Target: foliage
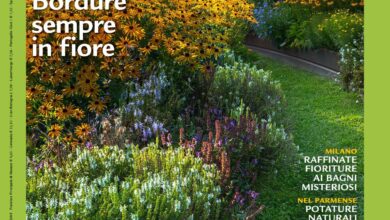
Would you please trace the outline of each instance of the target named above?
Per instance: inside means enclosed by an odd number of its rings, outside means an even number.
[[[340,53],[340,68],[341,66],[340,74],[341,80],[345,89],[357,92],[358,94],[363,95],[364,91],[364,40],[362,35],[361,37],[354,40],[350,43],[341,48]]]
[[[325,48],[336,51],[340,51],[340,64],[341,80],[345,89],[363,94],[364,81],[363,54],[363,30],[364,20],[362,11],[364,5],[363,1],[349,1],[351,0],[339,1],[328,0],[320,1],[308,1],[287,0],[275,3],[267,1],[260,2],[254,11],[254,15],[259,22],[253,26],[256,33],[260,38],[267,38],[273,40],[281,46],[286,46],[291,48],[308,49]],[[300,15],[296,13],[291,13],[295,10],[301,11]]]
[[[141,150],[135,145],[125,149],[120,149],[116,147],[109,147],[78,150],[73,154],[69,155],[67,162],[62,166],[47,163],[36,167],[30,166],[27,171],[28,175],[27,184],[27,219],[163,219],[218,219],[221,213],[221,206],[223,202],[220,197],[221,191],[218,182],[220,177],[214,165],[203,164],[201,160],[194,157],[182,148],[161,150],[154,143]]]
[[[321,46],[335,50],[337,50],[342,47],[346,44],[350,43],[362,33],[363,33],[363,24],[364,22],[363,15],[359,13],[351,13],[346,10],[340,10],[328,15],[320,24],[319,22],[316,32],[317,37],[321,40]]]
[[[285,161],[293,148],[293,144],[290,137],[281,126],[276,125],[274,118],[278,118],[282,109],[283,96],[277,83],[271,80],[270,73],[244,63],[240,58],[231,52],[225,54],[218,60],[220,67],[210,67],[209,74],[194,75],[188,74],[179,66],[171,65],[167,66],[160,64],[155,73],[139,82],[130,81],[121,87],[123,91],[117,102],[119,106],[93,120],[88,148],[95,144],[102,145],[118,145],[122,147],[135,143],[145,146],[154,138],[160,137],[162,147],[169,148],[178,142],[181,147],[189,150],[206,164],[214,164],[220,175],[220,179],[216,183],[220,184],[222,188],[221,196],[230,203],[231,212],[228,214],[238,218],[256,215],[262,210],[262,206],[258,204],[258,195],[253,186],[260,174],[273,170],[274,164]],[[167,111],[179,112],[184,110],[184,114],[173,113],[172,115],[181,115],[178,120],[167,120]],[[186,101],[179,101],[175,100],[189,97],[194,97]],[[69,162],[65,162],[59,166],[66,167]],[[190,78],[182,80],[181,76],[189,76]],[[198,76],[199,82],[193,82]],[[39,162],[40,158],[32,157]],[[147,154],[145,158],[151,157]]]
[[[91,138],[93,143],[100,146],[109,145],[116,145],[123,146],[130,143],[142,145],[146,145],[148,141],[153,140],[161,134],[167,131],[162,122],[158,120],[160,111],[157,107],[161,101],[163,90],[170,86],[168,81],[167,81],[165,73],[159,67],[160,73],[152,75],[141,83],[140,82],[130,81],[125,83],[124,91],[120,94],[119,103],[119,107],[113,109],[92,121],[91,123],[95,129],[91,133]]]
[[[282,106],[283,98],[278,84],[270,79],[270,73],[244,63],[233,53],[226,53],[221,61],[223,66],[218,67],[214,75],[209,94],[209,109],[205,110],[204,116],[199,126],[194,129],[189,125],[184,124],[184,128],[180,130],[180,145],[193,151],[207,163],[215,163],[219,169],[223,180],[224,191],[234,207],[238,207],[238,213],[249,206],[257,207],[253,212],[259,209],[256,205],[257,193],[253,188],[253,184],[259,175],[272,170],[273,165],[287,162],[286,158],[293,154],[294,148],[291,138],[284,129],[276,124],[273,117],[278,117]]]
[[[286,164],[290,163],[295,151],[294,145],[291,138],[285,131],[270,120],[258,120],[254,114],[250,113],[248,108],[243,106],[231,112],[231,116],[222,116],[221,111],[214,109],[210,111],[206,121],[207,130],[198,130],[197,134],[191,139],[187,141],[184,129],[180,129],[180,144],[181,146],[194,152],[196,156],[202,158],[205,163],[210,164],[216,164],[220,172],[222,180],[221,183],[225,198],[230,202],[230,206],[233,211],[229,214],[243,220],[249,216],[256,216],[264,207],[258,204],[259,193],[255,191],[254,187],[259,175],[274,171],[274,164]],[[214,123],[210,122],[215,119]],[[167,143],[168,146],[172,143]]]
[[[338,84],[332,80],[295,68],[259,54],[246,48],[242,48],[237,54],[247,63],[272,71],[272,78],[280,82],[287,104],[283,109],[288,117],[291,125],[284,123],[288,133],[294,135],[294,141],[299,147],[299,152],[303,152],[307,155],[322,155],[325,146],[357,146],[361,158],[364,152],[364,106],[362,102],[357,103],[358,95],[343,91]],[[260,192],[259,201],[266,206],[259,219],[300,219],[307,218],[307,214],[300,206],[296,206],[296,198],[303,196],[313,196],[309,194],[303,195],[296,187],[303,182],[311,181],[311,176],[305,175],[300,164],[294,163],[282,164],[275,163],[276,171],[268,175],[264,175],[258,178],[258,183],[254,184],[256,191]],[[364,198],[359,203],[358,218],[363,219],[364,212],[363,208]],[[355,196],[363,197],[363,181],[360,181],[361,186]],[[363,163],[359,168],[359,175],[364,176]],[[293,154],[283,153],[290,160]],[[333,192],[328,196],[336,196]],[[345,196],[344,192],[338,196]]]
[[[27,5],[27,23],[29,27],[34,20],[46,21],[71,20],[112,20],[116,23],[117,29],[115,33],[110,35],[103,32],[87,34],[84,39],[71,42],[76,44],[109,43],[116,44],[116,57],[104,57],[100,54],[96,57],[64,57],[60,56],[59,42],[67,33],[51,34],[42,33],[35,37],[31,30],[27,30],[27,105],[28,133],[31,139],[39,139],[30,142],[39,146],[42,142],[49,143],[61,141],[65,138],[82,145],[89,141],[85,132],[91,130],[84,122],[110,108],[110,100],[114,97],[108,91],[123,81],[149,74],[161,57],[169,57],[175,62],[185,66],[193,66],[195,70],[203,70],[205,66],[215,61],[218,56],[228,44],[236,21],[253,21],[252,14],[253,5],[248,3],[244,0],[218,0],[204,1],[192,0],[184,2],[179,0],[169,1],[162,0],[156,1],[148,1],[140,0],[128,2],[126,10],[110,10],[92,11],[84,10],[76,12],[71,3],[71,10],[53,11],[49,9],[41,11],[34,11],[32,7],[32,0],[28,0]],[[52,56],[36,57],[32,56],[32,48],[35,43],[47,43],[52,45],[54,52]],[[76,134],[76,130],[81,131]]]
[[[256,19],[258,22],[257,23],[253,25],[255,30],[257,34],[260,38],[266,38],[271,35],[271,27],[267,25],[272,18],[273,14],[273,9],[272,5],[273,4],[268,1],[264,1],[264,2],[258,4],[258,5],[254,10],[254,15]]]
[[[217,68],[212,86],[210,94],[215,106],[230,114],[230,110],[234,110],[241,106],[241,102],[260,118],[266,119],[275,115],[276,113],[281,111],[283,100],[283,96],[279,84],[272,80],[270,71],[263,70],[242,61],[240,57],[233,54],[235,53],[226,53],[223,61],[224,65]]]
[[[253,5],[243,0],[232,0],[148,1],[141,0],[128,2],[128,10],[96,12],[92,14],[84,11],[76,15],[72,10],[55,14],[49,10],[33,13],[28,5],[28,23],[36,19],[47,20],[72,19],[112,19],[119,25],[116,33],[108,36],[103,34],[89,34],[83,43],[111,42],[116,44],[118,57],[105,58],[60,57],[57,50],[52,58],[31,57],[31,49],[27,53],[29,70],[27,92],[29,115],[29,158],[27,188],[27,213],[29,219],[196,219],[253,218],[263,210],[255,184],[263,174],[276,172],[278,168],[294,160],[294,144],[282,125],[282,109],[284,105],[284,97],[277,82],[271,80],[271,73],[248,64],[233,53],[225,53],[227,45],[233,48],[240,46],[247,29],[246,23],[252,21]],[[291,24],[289,18],[304,20],[308,16],[294,7],[288,6],[276,13],[287,17],[279,18],[270,34],[280,35],[279,40],[288,37],[283,30]],[[40,42],[56,45],[62,34],[37,36]],[[27,42],[29,47],[32,35],[29,31]],[[156,138],[157,143],[150,144]]]
[[[309,8],[293,6],[286,4],[281,5],[283,6],[275,7],[273,3],[265,2],[263,4],[259,4],[254,11],[254,15],[258,22],[259,23],[252,25],[257,35],[264,38],[268,38],[274,40],[278,45],[283,46],[287,44],[288,35],[288,31],[293,24],[301,23],[302,21],[307,20],[312,12]]]
[[[258,23],[252,26],[259,37],[271,39],[277,43],[281,47],[285,46],[295,48],[303,48],[307,49],[318,48],[326,48],[337,51],[346,44],[349,43],[363,31],[363,14],[359,12],[354,12],[350,9],[336,9],[330,10],[318,9],[314,10],[305,4],[281,3],[276,5],[268,2],[263,2],[253,11]]]
[[[283,0],[282,3],[278,3],[281,4],[286,4],[299,5],[308,6],[316,8],[326,9],[343,8],[359,8],[364,6],[364,0]]]

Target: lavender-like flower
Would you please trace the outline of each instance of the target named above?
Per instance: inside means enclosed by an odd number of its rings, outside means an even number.
[[[92,142],[88,141],[88,143],[87,141],[85,145],[87,149],[91,149],[93,146]]]
[[[256,199],[258,197],[259,193],[256,192],[252,190],[248,191],[247,194],[251,197],[249,198]]]

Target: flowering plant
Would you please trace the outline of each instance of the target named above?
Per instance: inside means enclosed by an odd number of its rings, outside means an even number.
[[[191,150],[206,163],[216,164],[220,172],[224,191],[231,202],[231,206],[238,206],[242,209],[256,203],[258,195],[252,187],[260,174],[268,171],[280,156],[284,157],[290,154],[290,150],[294,149],[292,141],[282,127],[278,127],[272,118],[281,110],[283,99],[278,83],[272,81],[270,75],[271,73],[240,62],[240,58],[231,53],[226,53],[223,58],[224,66],[218,67],[214,75],[210,91],[210,106],[215,106],[205,111],[204,116],[194,133],[192,127],[185,124],[179,133],[179,143],[183,147]]]
[[[91,43],[106,43],[110,42],[116,45],[116,57],[105,57],[101,55],[95,57],[61,56],[59,42],[64,37],[70,34],[65,32],[48,34],[43,32],[35,36],[31,30],[27,30],[27,116],[29,128],[29,134],[37,136],[35,131],[40,130],[39,136],[43,137],[47,143],[66,140],[74,143],[83,144],[89,141],[87,133],[91,130],[87,124],[80,124],[95,115],[102,113],[110,102],[111,96],[107,91],[115,82],[137,78],[148,72],[161,57],[169,57],[177,63],[187,66],[192,66],[194,70],[203,70],[205,66],[214,61],[227,45],[236,21],[254,21],[252,14],[253,5],[248,3],[244,0],[211,0],[167,1],[163,0],[153,1],[138,0],[128,2],[125,10],[85,10],[77,11],[73,6],[68,10],[54,11],[50,9],[35,12],[32,7],[32,0],[27,0],[27,23],[30,27],[32,22],[37,20],[41,22],[63,20],[91,20],[114,21],[118,30],[113,34],[107,34],[103,32],[86,34],[83,40],[74,40],[74,44]],[[52,56],[33,56],[32,50],[35,43],[52,45],[53,51]]]
[[[350,43],[356,38],[363,33],[363,25],[364,23],[363,14],[357,13],[352,13],[348,10],[338,10],[325,17],[317,26],[316,34],[322,42],[323,46],[336,50],[340,49],[342,47],[346,44]]]
[[[259,22],[253,25],[253,29],[260,38],[265,38],[270,39],[277,43],[280,47],[303,48],[315,49],[318,48],[326,48],[337,51],[344,45],[352,41],[363,29],[363,16],[362,11],[347,5],[352,4],[350,1],[322,1],[279,1],[275,3],[266,1],[255,8],[254,15]],[[325,8],[320,5],[326,4]],[[314,6],[319,3],[318,7]]]
[[[278,3],[279,4],[283,4],[281,3],[290,4],[294,4],[307,6],[316,7],[332,8],[339,7],[363,7],[364,5],[364,0],[283,0]]]
[[[340,73],[340,77],[342,82],[345,89],[350,90],[356,92],[362,96],[364,92],[364,39],[362,35],[361,37],[353,40],[352,43],[347,44],[340,49],[340,66],[341,68]]]
[[[284,97],[280,88],[280,84],[272,79],[270,71],[263,70],[242,61],[240,57],[231,52],[229,53],[225,53],[223,59],[224,64],[217,68],[213,82],[211,86],[210,99],[213,106],[217,106],[228,115],[230,114],[232,110],[234,111],[241,106],[243,101],[245,106],[249,108],[259,119],[266,119],[270,116],[274,116],[278,112],[280,113],[282,109],[284,101]]]
[[[115,219],[219,219],[222,208],[221,190],[218,184],[219,174],[214,165],[204,164],[201,159],[194,157],[182,148],[164,150],[160,150],[156,144],[152,144],[142,150],[133,145],[125,149],[120,149],[116,147],[110,147],[86,149],[77,149],[75,153],[70,155],[65,165],[60,167],[55,164],[47,163],[39,167],[29,166],[27,173],[27,219],[94,219],[98,218]]]
[[[131,81],[127,82],[123,88],[124,89],[118,101],[120,107],[111,109],[110,111],[98,117],[90,123],[95,128],[91,134],[92,143],[102,146],[107,145],[116,145],[123,146],[126,144],[133,143],[145,146],[150,140],[154,140],[159,134],[167,132],[162,122],[158,120],[159,109],[156,107],[160,104],[162,96],[162,92],[169,84],[163,71],[159,73],[151,75],[150,77],[142,82]]]

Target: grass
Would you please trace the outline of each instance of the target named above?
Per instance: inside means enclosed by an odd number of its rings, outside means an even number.
[[[254,64],[261,68],[273,71],[272,78],[280,82],[287,103],[285,110],[287,117],[287,130],[294,136],[294,141],[299,147],[299,153],[306,155],[324,155],[324,148],[341,148],[354,147],[359,149],[359,159],[363,162],[363,105],[355,94],[343,91],[338,83],[327,78],[302,70],[285,65],[246,49],[242,48],[237,51],[246,61]],[[292,164],[288,167],[284,167],[276,174],[264,176],[258,185],[262,203],[267,207],[259,219],[281,220],[288,219],[307,219],[307,214],[304,213],[304,205],[297,204],[297,197],[303,197],[350,196],[363,198],[363,164],[359,163],[359,170],[360,177],[359,186],[359,192],[354,194],[328,193],[317,192],[313,193],[302,193],[300,188],[302,183],[311,182],[311,177],[303,172],[303,167],[298,164]],[[359,199],[359,216],[363,216],[363,199]]]

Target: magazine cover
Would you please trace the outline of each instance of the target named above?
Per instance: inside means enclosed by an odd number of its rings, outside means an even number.
[[[377,58],[376,50],[386,51],[388,36],[385,32],[386,5],[375,1],[349,0],[64,0],[13,0],[1,2],[2,45],[1,112],[1,190],[0,219],[140,219],[156,219],[331,220],[387,219],[377,210],[386,211],[386,184],[383,175],[386,171],[387,153],[384,141],[388,135],[386,128],[388,109],[383,104],[387,79],[383,71],[374,72],[373,68],[386,64],[386,54]],[[382,204],[375,196],[385,198]]]

